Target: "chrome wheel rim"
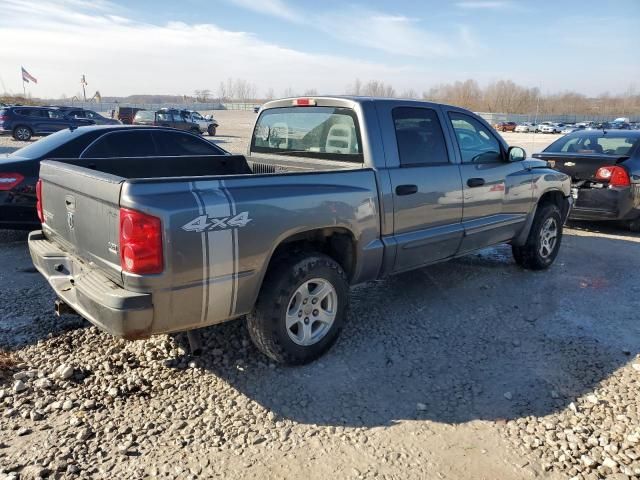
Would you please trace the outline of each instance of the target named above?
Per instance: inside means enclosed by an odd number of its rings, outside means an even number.
[[[334,322],[336,317],[338,305],[337,293],[334,287],[329,281],[319,278],[315,278],[305,282],[293,293],[288,304],[286,314],[286,329],[290,339],[295,343],[302,346],[309,346],[317,343],[326,336]]]
[[[540,240],[539,253],[542,258],[548,258],[553,252],[557,243],[558,231],[558,225],[555,218],[551,217],[544,222],[540,235]]]
[[[19,128],[17,131],[17,135],[18,139],[23,141],[27,139],[29,134],[28,135],[28,131],[24,128]]]

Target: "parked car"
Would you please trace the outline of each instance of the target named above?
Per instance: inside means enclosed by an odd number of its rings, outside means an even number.
[[[50,134],[65,129],[94,124],[93,120],[83,119],[67,118],[59,108],[53,107],[16,106],[0,108],[0,135],[12,135],[14,139],[22,141],[28,141],[34,136],[41,136]]]
[[[123,123],[117,119],[109,118],[105,117],[96,112],[91,110],[79,109],[69,109],[65,114],[66,117],[77,119],[86,119],[91,120],[97,125],[119,125]]]
[[[198,328],[245,316],[251,337],[260,350],[276,362],[298,364],[314,360],[331,346],[343,326],[349,302],[349,286],[463,255],[500,242],[511,243],[516,262],[526,268],[541,269],[551,266],[560,248],[563,222],[571,207],[570,178],[547,167],[543,160],[527,159],[523,148],[511,147],[481,117],[457,107],[408,100],[355,97],[326,97],[277,100],[263,105],[250,140],[248,157],[202,157],[188,162],[145,157],[134,162],[116,156],[107,161],[67,160],[42,162],[38,198],[43,227],[29,235],[29,247],[35,266],[49,281],[59,298],[58,310],[74,310],[107,332],[129,339]]]
[[[119,106],[116,116],[118,120],[119,120],[124,124],[132,124],[134,118],[138,111],[144,110],[144,109],[133,107],[125,107]]]
[[[198,112],[189,110],[180,110],[181,114],[187,122],[189,122],[197,124],[200,130],[200,133],[208,133],[209,136],[215,136],[217,129],[219,125],[218,121],[211,115],[204,117]]]
[[[135,125],[148,125],[168,127],[186,131],[196,134],[201,134],[200,126],[188,117],[182,114],[180,110],[174,109],[161,109],[155,112],[141,111],[136,113],[132,123]]]
[[[572,188],[577,189],[577,200],[569,218],[580,220],[611,220],[624,223],[633,231],[640,231],[640,131],[600,130],[583,130],[566,135],[550,145],[542,152],[533,156],[548,161],[552,167],[572,177]]]
[[[521,123],[516,126],[514,131],[520,133],[536,132],[536,128],[535,124],[527,122],[523,122],[525,123]]]
[[[560,123],[544,122],[538,125],[538,131],[542,133],[551,133],[553,134],[557,133],[561,133],[562,130],[564,126],[564,124]]]
[[[86,159],[90,158],[164,156],[225,155],[226,151],[196,135],[165,128],[149,128],[126,126],[95,126],[64,130],[37,141],[8,155],[0,157],[0,228],[25,229],[40,228],[40,223],[36,211],[36,182],[38,178],[40,161],[46,158],[75,158]]]
[[[574,125],[568,124],[566,125],[565,125],[560,133],[565,134],[572,133],[572,132],[585,129],[585,125]]]
[[[500,122],[496,124],[495,123],[494,128],[499,131],[504,132],[510,131],[513,132],[517,126],[516,122]]]

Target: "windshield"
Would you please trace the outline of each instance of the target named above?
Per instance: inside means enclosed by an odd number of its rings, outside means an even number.
[[[287,107],[264,110],[258,120],[252,139],[251,152],[278,154],[362,163],[363,159],[359,128],[355,112],[349,108],[327,107]]]
[[[19,159],[34,159],[39,158],[45,155],[64,144],[77,137],[83,135],[85,131],[81,128],[69,129],[62,130],[34,142],[8,155],[8,158]]]
[[[600,132],[599,134],[587,133],[583,134],[563,137],[550,145],[544,152],[555,153],[601,154],[619,156],[629,156],[633,152],[640,142],[640,136],[636,137],[629,137],[622,135],[613,135]]]

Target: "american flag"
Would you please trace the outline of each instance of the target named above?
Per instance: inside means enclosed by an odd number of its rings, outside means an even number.
[[[22,80],[28,83],[30,82],[37,83],[37,79],[27,72],[24,68],[25,67],[21,67],[22,73]]]

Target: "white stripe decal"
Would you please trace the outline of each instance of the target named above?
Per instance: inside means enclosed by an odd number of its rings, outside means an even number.
[[[205,279],[205,283],[208,290],[207,311],[205,322],[211,323],[228,318],[232,303],[233,289],[233,239],[231,230],[213,230],[205,232],[208,251],[208,275]],[[217,180],[195,182],[198,192],[204,203],[205,214],[210,218],[222,218],[231,216],[231,210],[229,202],[222,189],[221,182]]]
[[[238,229],[236,228],[231,229],[233,240],[233,295],[230,313],[231,317],[235,315],[237,303],[238,291],[239,260],[238,239]],[[235,200],[224,180],[222,180],[221,183],[227,195],[231,209],[231,213],[234,217],[237,213],[237,210]]]
[[[203,271],[202,276],[203,280],[202,291],[203,291],[202,298],[201,317],[200,322],[204,323],[206,319],[208,299],[208,288],[205,281],[209,278],[208,269],[208,260],[207,256],[206,233],[203,231],[201,235],[202,249],[202,267]],[[199,215],[204,215],[205,212],[202,200],[196,191],[195,182],[190,182],[191,192],[195,199],[198,206]]]

